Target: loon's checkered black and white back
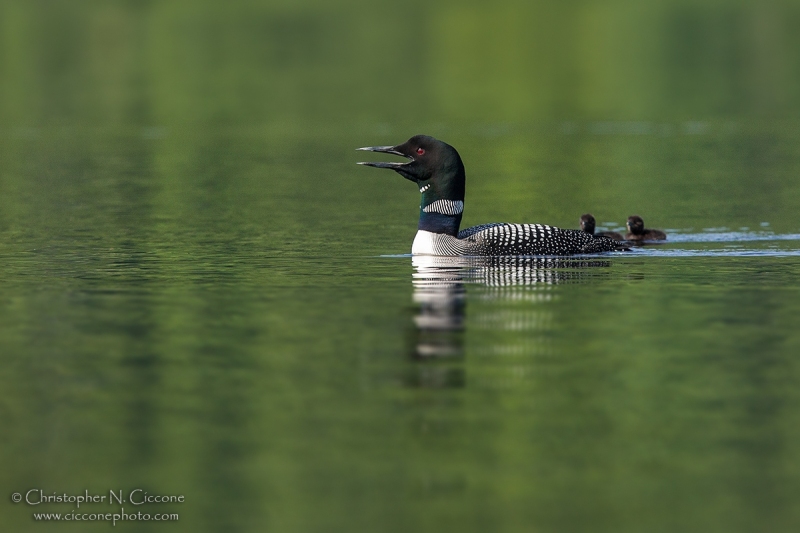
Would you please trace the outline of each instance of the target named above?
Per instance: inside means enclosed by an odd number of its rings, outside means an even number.
[[[562,229],[553,226],[538,224],[524,224],[494,223],[471,227],[460,231],[457,238],[466,242],[470,250],[470,255],[502,256],[511,255],[562,255],[585,254],[620,250],[620,245],[611,239],[600,237],[594,237],[579,230]]]
[[[419,232],[414,242],[413,253],[448,256],[525,256],[544,255],[553,256],[597,253],[624,249],[620,243],[606,237],[595,237],[579,230],[568,230],[542,224],[523,224],[493,223],[471,227],[460,231],[456,237],[441,233]]]
[[[602,252],[626,250],[626,246],[606,237],[594,236],[579,230],[567,230],[540,224],[519,224],[497,223],[476,226],[459,231],[464,205],[465,182],[466,178],[463,164],[457,152],[452,146],[428,136],[418,135],[397,146],[380,146],[361,148],[368,151],[388,153],[405,157],[410,160],[405,163],[378,163],[366,162],[360,164],[394,170],[404,177],[416,183],[422,195],[418,231],[412,246],[412,253],[445,256],[512,256],[592,254]]]

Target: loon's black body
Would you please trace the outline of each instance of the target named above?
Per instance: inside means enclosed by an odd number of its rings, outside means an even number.
[[[412,246],[412,254],[455,256],[561,255],[584,254],[628,249],[623,245],[605,237],[597,237],[579,230],[567,230],[540,224],[517,224],[497,223],[475,226],[459,231],[464,206],[465,184],[465,170],[459,154],[452,146],[428,136],[417,135],[402,144],[394,146],[365,147],[358,150],[388,153],[405,157],[410,161],[404,163],[364,162],[358,164],[391,169],[417,184],[422,195],[418,231]]]

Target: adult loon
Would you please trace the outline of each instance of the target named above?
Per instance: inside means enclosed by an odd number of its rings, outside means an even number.
[[[652,229],[646,229],[642,218],[637,215],[628,216],[627,224],[628,232],[625,237],[626,240],[631,241],[643,241],[666,240],[667,236],[666,233],[660,230]]]
[[[566,230],[547,225],[495,223],[479,225],[459,231],[464,206],[465,186],[465,169],[459,154],[452,146],[428,136],[416,135],[404,143],[394,146],[378,146],[359,148],[358,150],[393,154],[407,158],[408,162],[359,162],[363,165],[394,170],[402,176],[417,184],[422,195],[418,231],[412,245],[412,254],[423,254],[441,256],[571,255],[595,253],[627,249],[623,245],[605,237],[595,237],[579,230]]]
[[[581,216],[580,221],[581,230],[591,235],[607,237],[617,241],[623,240],[623,237],[620,233],[612,231],[599,232],[595,232],[596,220],[592,214],[587,213]]]

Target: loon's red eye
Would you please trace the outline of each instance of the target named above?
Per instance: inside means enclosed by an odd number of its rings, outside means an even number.
[[[416,152],[419,155],[423,155],[425,152],[425,150],[421,147],[417,149]]]

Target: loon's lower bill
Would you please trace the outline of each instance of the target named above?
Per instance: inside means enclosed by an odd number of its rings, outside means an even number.
[[[408,162],[361,162],[362,165],[391,169],[417,184],[422,195],[418,231],[412,246],[412,254],[447,256],[572,255],[627,250],[626,246],[609,238],[597,236],[578,230],[569,230],[541,224],[519,224],[497,223],[479,225],[459,231],[464,205],[465,183],[465,169],[458,153],[452,146],[428,136],[418,135],[397,146],[380,146],[359,148],[359,150],[393,154],[407,158]]]

